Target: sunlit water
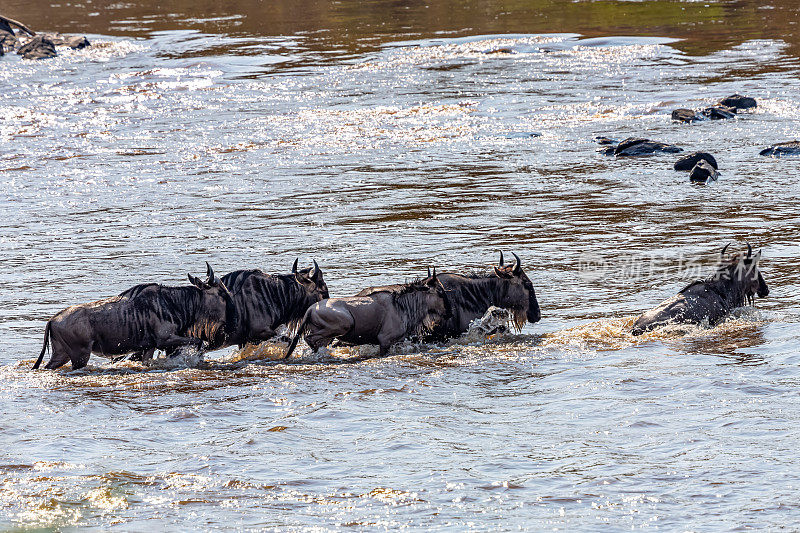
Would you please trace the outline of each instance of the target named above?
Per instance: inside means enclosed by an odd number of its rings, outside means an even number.
[[[400,528],[447,530],[653,528],[672,530],[776,528],[800,521],[798,302],[799,159],[760,158],[759,149],[799,136],[798,63],[781,40],[752,40],[705,55],[686,56],[669,36],[584,38],[576,34],[479,35],[409,41],[402,34],[374,51],[303,63],[305,49],[288,37],[241,45],[237,55],[213,54],[215,47],[237,45],[236,38],[193,31],[157,32],[141,39],[88,35],[94,46],[39,63],[0,58],[0,202],[3,214],[0,261],[0,527],[141,530]],[[376,348],[334,349],[281,362],[282,343],[157,361],[150,367],[93,357],[84,371],[31,372],[47,318],[68,305],[110,296],[138,282],[184,283],[186,273],[203,274],[206,259],[221,273],[245,267],[286,273],[295,257],[321,264],[332,295],[349,295],[366,286],[412,278],[431,266],[451,271],[487,268],[501,250],[518,252],[539,296],[543,320],[517,334],[465,338],[446,345],[402,344],[387,358],[362,360]],[[746,241],[763,250],[762,270],[772,293],[716,328],[671,328],[635,338],[628,333],[635,316],[709,270],[724,243]],[[708,186],[690,185],[686,173],[672,171],[675,154],[619,160],[597,154],[594,136],[640,136],[712,152],[720,162],[721,180]],[[678,126],[668,118],[672,108],[704,106],[735,92],[755,96],[760,107],[733,120]],[[588,256],[598,271],[579,271]]]

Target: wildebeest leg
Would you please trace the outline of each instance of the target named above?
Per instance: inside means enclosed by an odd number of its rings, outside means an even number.
[[[52,332],[51,339],[52,355],[44,369],[57,369],[72,360],[74,369],[75,367],[75,359],[81,360],[80,354],[85,351],[84,364],[81,366],[85,366],[85,361],[89,359],[91,343],[76,346],[71,344],[63,339],[63,334],[57,328]]]
[[[87,364],[91,354],[92,343],[88,344],[90,345],[82,349],[74,350],[71,355],[72,365],[73,370],[76,370],[85,367]]]
[[[312,353],[316,353],[319,349],[328,346],[336,337],[330,337],[314,336],[310,338],[307,335],[304,339],[311,349]]]
[[[270,339],[276,336],[276,332],[271,328],[266,326],[258,329],[251,329],[249,337],[248,342],[255,344],[258,344],[262,342]]]
[[[169,353],[170,350],[179,348],[186,345],[192,346],[198,349],[202,348],[202,340],[196,338],[179,336],[173,334],[158,343],[157,348],[164,350]]]
[[[44,368],[47,369],[57,369],[65,364],[70,361],[70,357],[63,353],[58,353],[54,351],[52,356]]]

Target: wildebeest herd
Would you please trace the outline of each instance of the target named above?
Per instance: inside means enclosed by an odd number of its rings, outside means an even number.
[[[378,344],[382,356],[394,344],[408,338],[437,343],[463,335],[474,320],[483,316],[491,306],[508,310],[510,325],[518,331],[527,323],[536,323],[542,317],[534,288],[516,253],[513,265],[507,265],[501,252],[499,263],[485,273],[439,273],[429,270],[426,277],[401,284],[370,287],[350,297],[330,298],[321,267],[314,261],[312,268],[299,269],[296,259],[289,274],[269,275],[258,269],[237,270],[219,278],[208,263],[205,280],[188,274],[191,285],[174,288],[153,283],[136,285],[116,296],[63,309],[46,323],[43,347],[33,368],[39,368],[49,345],[53,352],[45,368],[54,370],[71,361],[73,370],[85,367],[92,353],[108,357],[126,355],[147,362],[158,349],[170,356],[185,346],[207,351],[234,345],[242,347],[274,338],[282,325],[294,333],[284,357],[290,356],[302,336],[314,352],[336,341],[349,345]],[[634,336],[671,323],[718,324],[736,308],[752,302],[755,295],[763,298],[770,293],[758,267],[762,252],[754,254],[748,243],[746,252],[727,254],[727,244],[722,250],[717,270],[707,279],[691,283],[674,297],[638,317],[631,332]]]

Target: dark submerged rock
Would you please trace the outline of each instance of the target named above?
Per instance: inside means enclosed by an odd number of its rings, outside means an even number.
[[[515,54],[516,52],[513,48],[509,47],[501,47],[497,48],[491,49],[484,51],[485,54]]]
[[[678,159],[674,165],[674,169],[679,171],[682,170],[687,171],[692,170],[699,161],[707,161],[714,169],[718,169],[718,165],[716,160],[711,154],[704,152],[694,152]]]
[[[765,156],[778,157],[788,155],[800,155],[800,141],[793,141],[778,143],[761,151],[759,155]]]
[[[613,154],[618,157],[626,157],[650,155],[658,152],[671,153],[675,153],[683,151],[683,149],[673,145],[639,138],[628,138],[619,143],[614,150]]]
[[[618,142],[614,140],[603,136],[598,136],[594,138],[598,145],[614,145]]]
[[[90,46],[90,43],[85,36],[67,36],[57,33],[55,34],[46,34],[45,36],[57,46],[66,46],[72,49],[82,49]]]
[[[672,111],[671,117],[673,121],[688,123],[696,121],[702,120],[703,118],[690,109],[681,108]]]
[[[736,109],[723,106],[714,106],[712,107],[708,107],[701,111],[702,115],[712,120],[716,120],[727,119],[735,118],[736,114]]]
[[[758,107],[755,99],[738,94],[734,94],[723,99],[718,103],[721,105],[736,109],[749,109]]]
[[[54,57],[57,55],[54,43],[49,39],[42,35],[37,35],[17,50],[17,53],[25,59],[42,59]]]
[[[19,42],[11,26],[4,20],[0,19],[0,56],[4,53],[13,51],[19,44]]]
[[[705,160],[700,160],[692,169],[689,176],[690,181],[695,182],[707,183],[711,181],[716,181],[720,175],[715,168]]]

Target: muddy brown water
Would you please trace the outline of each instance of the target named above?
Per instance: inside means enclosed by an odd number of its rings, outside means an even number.
[[[800,520],[798,272],[799,159],[759,157],[760,148],[799,137],[797,4],[788,0],[719,2],[354,2],[28,2],[9,0],[1,11],[38,29],[85,33],[95,45],[38,63],[0,57],[0,206],[0,528],[7,529],[181,530],[242,529],[584,530],[645,528],[673,530],[794,529]],[[519,253],[539,295],[543,321],[520,332],[486,339],[474,336],[444,345],[400,345],[390,357],[347,364],[341,360],[375,353],[373,348],[300,355],[288,364],[276,362],[281,345],[217,352],[144,366],[93,358],[83,371],[31,372],[47,318],[66,306],[105,297],[143,281],[183,284],[186,273],[203,274],[206,259],[220,272],[252,267],[287,273],[295,257],[320,263],[333,296],[422,274],[428,265],[447,270],[487,268],[501,250]],[[673,328],[635,338],[627,333],[635,316],[709,271],[723,244],[748,242],[763,250],[762,270],[772,294],[715,328]],[[722,178],[709,186],[690,185],[687,174],[672,171],[675,155],[619,160],[597,154],[596,136],[642,136],[714,153]],[[759,108],[732,120],[673,125],[668,112],[677,107],[699,108],[737,91],[758,98]]]

